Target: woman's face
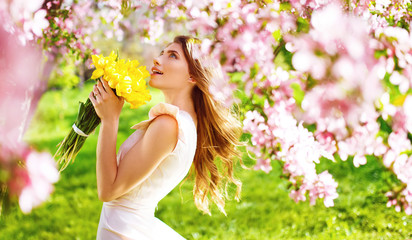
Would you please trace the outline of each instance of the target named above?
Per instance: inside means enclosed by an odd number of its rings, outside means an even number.
[[[151,86],[162,90],[179,89],[192,86],[190,77],[188,64],[186,59],[182,48],[180,44],[176,43],[172,43],[165,48],[160,54],[159,56],[154,59],[154,65],[151,70],[151,76],[149,84]]]

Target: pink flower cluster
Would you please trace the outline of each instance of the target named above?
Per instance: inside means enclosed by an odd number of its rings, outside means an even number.
[[[264,63],[273,62],[273,54],[269,54],[272,50],[271,46],[275,45],[275,41],[270,32],[273,29],[264,28],[263,23],[265,16],[268,12],[261,12],[256,3],[244,4],[239,10],[241,11],[233,11],[234,9],[226,16],[229,20],[217,29],[216,37],[218,41],[215,45],[215,54],[225,52],[226,59],[223,65],[223,69],[227,72],[240,71],[248,71],[256,64],[262,67],[268,65]],[[268,69],[261,69],[264,73]]]
[[[4,172],[8,177],[5,179],[2,178],[0,183],[1,189],[9,188],[9,193],[1,193],[3,194],[12,201],[17,197],[21,211],[24,213],[29,213],[33,209],[48,199],[54,188],[53,183],[57,182],[59,178],[59,174],[54,160],[50,154],[45,152],[41,153],[29,149],[23,145],[19,145],[18,148],[8,148],[3,141],[0,145],[0,172]],[[0,201],[4,201],[4,199],[0,199]]]
[[[393,172],[402,183],[401,191],[393,190],[388,193],[388,206],[395,206],[396,211],[404,210],[408,215],[412,214],[412,194],[410,177],[406,174],[412,171],[411,158],[412,149],[411,142],[407,135],[412,133],[412,97],[411,93],[412,85],[412,24],[408,29],[397,27],[387,26],[375,29],[373,33],[379,41],[376,47],[377,51],[383,52],[384,71],[387,88],[397,89],[397,94],[383,93],[380,99],[378,108],[382,117],[391,127],[392,132],[390,133],[387,141],[389,150],[384,154],[383,161],[386,167]]]
[[[297,37],[289,35],[287,49],[294,52],[292,63],[296,70],[307,74],[318,83],[306,91],[302,104],[303,114],[303,120],[308,123],[316,123],[317,128],[316,135],[326,148],[332,154],[339,149],[339,154],[344,161],[350,155],[354,156],[354,162],[355,166],[366,164],[366,155],[373,154],[377,156],[382,155],[386,149],[381,138],[376,138],[379,131],[378,116],[375,110],[374,103],[383,90],[377,72],[383,65],[374,58],[374,50],[371,46],[372,40],[369,35],[368,29],[365,21],[358,17],[345,14],[339,6],[334,4],[329,4],[321,9],[314,11],[311,17],[311,28],[309,32]],[[321,140],[326,133],[328,137],[327,141]]]
[[[49,53],[51,57],[56,59],[57,61],[71,52],[77,59],[81,59],[77,63],[87,60],[88,56],[92,54],[97,54],[97,50],[94,47],[92,42],[91,35],[101,26],[97,16],[90,17],[94,14],[92,1],[80,1],[79,3],[71,5],[66,5],[57,0],[52,2],[48,2],[46,8],[49,13],[47,17],[52,26],[44,30],[44,37],[40,39],[44,49]],[[89,18],[91,21],[84,21]]]
[[[92,3],[88,1],[82,1],[72,6],[64,6],[61,0],[48,1],[43,7],[44,0],[23,1],[21,0],[14,0],[10,1],[2,1],[0,4],[0,19],[2,23],[2,27],[8,32],[17,36],[22,44],[33,43],[40,43],[47,52],[50,59],[57,58],[67,55],[71,50],[77,53],[80,58],[84,59],[89,51],[96,53],[93,49],[92,43],[90,38],[87,34],[93,33],[99,25],[98,20],[96,24],[91,24],[83,20],[92,14],[91,9]]]
[[[405,184],[404,191],[395,193],[391,192],[390,205],[394,205],[394,197],[403,196],[398,202],[398,209],[401,205],[409,215],[409,202],[401,199],[409,199],[407,190],[410,182],[403,180],[402,174],[391,167],[399,157],[402,160],[407,159],[410,154],[402,154],[399,148],[405,145],[410,146],[410,140],[406,137],[406,133],[411,130],[410,107],[412,98],[409,94],[412,82],[411,70],[412,66],[412,38],[409,30],[399,27],[391,27],[381,14],[376,14],[377,10],[398,6],[398,17],[405,14],[399,4],[393,4],[389,1],[377,1],[374,6],[367,1],[356,3],[354,11],[361,17],[346,15],[338,5],[330,4],[318,10],[314,9],[310,19],[311,27],[307,34],[295,36],[291,35],[287,36],[287,49],[294,53],[292,63],[296,70],[307,74],[317,83],[307,90],[302,105],[303,113],[302,118],[305,122],[317,124],[316,139],[332,154],[337,152],[342,160],[346,160],[349,156],[353,156],[353,162],[356,168],[367,163],[366,155],[382,156],[385,164]],[[389,136],[387,145],[385,136],[380,134],[380,126],[377,119],[381,116],[391,127],[393,132]],[[388,87],[381,84],[384,78],[389,80],[390,87],[394,86],[399,89],[400,95],[390,95],[382,90]],[[411,167],[405,161],[400,161],[402,166],[407,171],[412,171]],[[374,56],[377,51],[381,52],[379,60]],[[390,144],[394,139],[399,139],[398,144]],[[403,138],[396,138],[401,131]]]
[[[294,187],[290,195],[295,201],[305,201],[307,193],[309,195],[311,204],[315,203],[317,198],[323,198],[326,207],[333,206],[333,201],[338,195],[336,191],[337,184],[328,172],[324,172],[318,175],[316,172],[316,164],[322,156],[330,159],[334,159],[332,155],[325,151],[315,139],[312,133],[303,127],[302,123],[298,124],[296,120],[291,114],[291,110],[294,104],[293,99],[286,100],[282,100],[280,95],[276,91],[273,96],[275,103],[272,107],[266,100],[263,110],[267,120],[257,111],[251,111],[247,112],[244,122],[244,130],[252,135],[251,139],[252,143],[250,149],[257,156],[257,163],[254,169],[260,169],[267,172],[271,170],[271,159],[280,160],[283,164],[283,174],[287,177]]]
[[[291,35],[287,36],[287,49],[294,53],[292,60],[293,67],[298,71],[307,73],[314,79],[319,81],[321,90],[313,89],[313,91],[332,91],[331,95],[336,94],[335,101],[343,110],[330,106],[339,112],[350,125],[357,124],[351,122],[352,116],[351,111],[355,111],[354,115],[358,115],[359,110],[355,107],[363,105],[359,103],[365,103],[364,105],[373,107],[373,102],[379,95],[382,90],[376,71],[380,65],[378,61],[374,58],[374,49],[371,48],[371,40],[366,26],[366,22],[360,18],[348,15],[343,12],[339,6],[331,4],[325,7],[321,10],[314,11],[311,20],[311,28],[308,34],[299,35],[296,37]],[[342,102],[345,98],[350,98],[352,102]],[[326,109],[324,112],[334,113],[330,109]]]
[[[339,154],[342,160],[346,160],[350,156],[354,156],[353,161],[354,166],[358,167],[367,163],[366,155],[382,156],[386,152],[388,148],[383,142],[383,138],[378,136],[380,126],[377,122],[377,117],[364,115],[365,117],[361,123],[362,124],[355,127],[350,137],[344,139],[338,142]]]
[[[338,196],[336,190],[338,186],[337,182],[333,178],[331,174],[327,170],[318,175],[309,183],[304,181],[301,187],[297,190],[292,190],[290,194],[291,198],[293,198],[296,202],[301,201],[306,201],[306,193],[307,191],[310,199],[310,204],[313,205],[315,204],[317,199],[323,199],[323,202],[326,207],[334,207],[334,201]]]
[[[17,35],[22,44],[26,44],[27,41],[35,40],[33,39],[37,38],[42,37],[42,31],[48,27],[49,23],[46,18],[47,13],[44,9],[40,9],[44,1],[45,0],[34,0],[30,1],[18,0],[14,0],[12,1],[2,1],[0,4],[0,21],[2,22],[2,26],[6,31]]]
[[[376,37],[379,41],[376,47],[377,50],[384,51],[385,53],[384,57],[383,57],[385,65],[385,70],[390,76],[389,80],[392,84],[397,86],[402,94],[405,94],[408,90],[412,88],[412,24],[408,32],[406,29],[398,27],[387,27],[376,30],[374,33]]]
[[[334,3],[335,3],[339,4],[343,2],[340,0],[291,0],[287,2],[289,2],[293,8],[292,11],[296,11],[297,12],[299,16],[306,18],[310,17],[313,11],[316,10],[320,9],[329,4]]]
[[[373,4],[369,4],[369,11],[375,15],[382,17],[383,17],[388,20],[391,19],[393,20],[393,24],[396,25],[401,22],[405,22],[408,23],[412,20],[412,16],[410,14],[410,10],[408,10],[408,6],[410,7],[412,4],[410,0],[398,0],[394,1],[386,0],[378,0],[373,2],[375,3]]]
[[[412,175],[410,170],[412,169],[412,156],[408,156],[405,154],[401,154],[396,160],[393,166],[393,170],[396,175],[397,175],[398,179],[402,181],[406,185],[403,190],[399,193],[397,205],[402,206],[406,214],[411,215],[412,215]]]
[[[397,132],[392,132],[389,137],[388,142],[390,149],[384,156],[384,162],[385,166],[392,170],[393,172],[403,184],[400,190],[392,190],[386,194],[389,200],[387,206],[395,206],[396,211],[404,210],[407,215],[412,215],[412,156],[409,155],[412,151],[412,144],[408,141],[407,136],[407,132],[401,130]]]
[[[256,3],[237,0],[233,1],[206,1],[185,1],[181,3],[173,1],[155,1],[146,8],[152,10],[145,14],[156,22],[162,19],[168,24],[160,24],[167,28],[173,26],[174,30],[195,35],[214,36],[212,40],[204,39],[202,49],[205,54],[209,54],[222,64],[224,73],[223,80],[229,80],[227,73],[236,72],[244,72],[244,82],[252,82],[256,79],[250,79],[251,68],[258,67],[259,71],[259,80],[270,78],[275,68],[273,62],[274,58],[273,47],[279,44],[273,36],[280,27],[282,32],[292,31],[296,30],[296,17],[292,14],[280,10],[280,2],[267,3],[263,8]],[[163,32],[163,28],[154,24],[149,24],[149,19],[143,19],[139,25],[143,27],[144,36],[151,39],[153,44]],[[218,93],[220,99],[224,99],[227,104],[233,103],[233,91],[237,87],[226,84],[218,87],[223,90]],[[150,36],[155,36],[154,40]]]

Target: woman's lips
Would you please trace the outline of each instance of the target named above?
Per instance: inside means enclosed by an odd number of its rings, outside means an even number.
[[[151,72],[152,70],[152,75],[158,74],[159,75],[163,75],[163,72],[156,67],[152,67]]]

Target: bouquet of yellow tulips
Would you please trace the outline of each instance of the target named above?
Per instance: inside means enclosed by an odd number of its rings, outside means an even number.
[[[144,79],[150,75],[145,66],[139,66],[138,60],[131,60],[119,59],[116,53],[112,52],[107,58],[101,55],[92,55],[93,64],[96,68],[92,74],[91,79],[107,81],[109,86],[114,90],[117,96],[122,97],[131,104],[132,109],[137,108],[149,101],[151,98]],[[83,145],[86,139],[101,122],[89,98],[85,103],[80,102],[78,116],[69,133],[60,144],[55,156],[61,166],[60,171],[64,170],[75,158]]]

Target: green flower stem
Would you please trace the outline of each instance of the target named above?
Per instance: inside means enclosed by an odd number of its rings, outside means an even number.
[[[60,172],[64,170],[68,165],[68,164],[73,162],[79,152],[85,141],[87,137],[79,136],[72,128],[68,134],[63,141],[58,144],[59,147],[57,151],[54,156],[60,166]],[[87,135],[93,132],[100,123],[100,119],[96,113],[91,101],[87,99],[86,103],[80,102],[78,115],[76,120],[75,125]]]

